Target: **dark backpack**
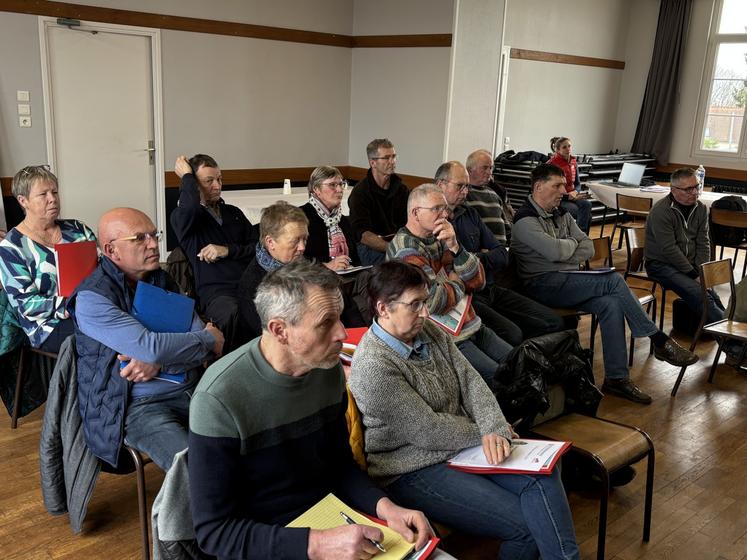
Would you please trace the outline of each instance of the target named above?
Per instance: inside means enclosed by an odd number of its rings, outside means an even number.
[[[745,229],[736,227],[719,225],[710,223],[710,233],[712,244],[718,246],[736,247],[743,241],[746,233]],[[731,195],[715,200],[712,204],[712,208],[734,211],[747,211],[747,202],[740,196]]]

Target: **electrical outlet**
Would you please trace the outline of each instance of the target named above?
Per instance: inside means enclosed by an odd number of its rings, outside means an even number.
[[[20,102],[17,106],[18,110],[18,115],[30,115],[30,105],[28,104],[20,104]]]
[[[32,124],[31,116],[19,116],[19,127],[24,128],[29,128],[33,125]]]
[[[27,102],[30,100],[30,96],[29,91],[19,90],[17,90],[17,101],[22,102]]]

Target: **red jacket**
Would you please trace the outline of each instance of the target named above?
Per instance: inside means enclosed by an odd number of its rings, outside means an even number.
[[[560,168],[564,173],[566,181],[566,192],[571,192],[575,190],[575,185],[577,173],[577,162],[575,157],[571,156],[570,161],[566,161],[560,154],[556,153],[546,162]]]

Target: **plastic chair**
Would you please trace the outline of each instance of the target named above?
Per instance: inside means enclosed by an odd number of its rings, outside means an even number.
[[[694,350],[701,335],[706,332],[717,340],[718,347],[709,372],[708,382],[712,383],[719,358],[725,341],[731,339],[744,343],[739,362],[744,359],[747,348],[747,323],[733,320],[736,299],[735,294],[735,285],[733,275],[733,263],[729,258],[705,263],[701,265],[700,274],[700,280],[702,295],[705,300],[708,290],[720,285],[729,284],[730,290],[729,306],[723,319],[706,325],[707,310],[704,305],[699,326],[690,346],[690,351]],[[670,395],[675,396],[688,366],[682,367]]]

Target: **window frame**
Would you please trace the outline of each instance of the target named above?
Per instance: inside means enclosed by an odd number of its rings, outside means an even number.
[[[720,45],[734,43],[742,43],[747,44],[747,32],[737,34],[733,33],[725,34],[718,33],[724,0],[715,0],[712,13],[707,46],[695,123],[691,145],[691,156],[703,158],[715,158],[729,160],[747,160],[747,106],[745,109],[736,152],[708,150],[701,147],[705,131],[706,115],[709,109],[711,94],[716,68],[716,59]]]

